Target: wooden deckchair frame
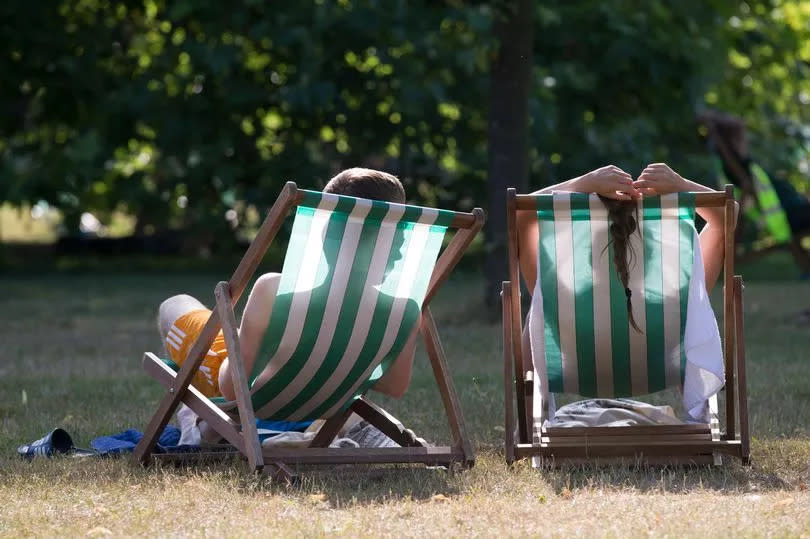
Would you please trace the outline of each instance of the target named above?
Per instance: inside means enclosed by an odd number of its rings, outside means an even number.
[[[423,301],[421,331],[451,430],[453,446],[426,447],[391,416],[364,397],[357,400],[345,411],[327,420],[308,447],[299,449],[262,448],[256,431],[254,410],[251,405],[247,373],[242,363],[234,307],[287,216],[304,198],[294,182],[287,182],[230,279],[217,284],[215,290],[216,306],[191,349],[186,360],[176,373],[150,352],[144,355],[144,368],[167,389],[132,456],[132,463],[148,464],[160,434],[181,402],[187,405],[247,458],[249,470],[266,471],[293,480],[296,474],[288,465],[305,464],[374,463],[423,463],[427,465],[450,465],[456,462],[470,468],[474,462],[472,446],[465,427],[457,394],[454,387],[435,323],[429,308],[429,303],[461,258],[472,240],[482,227],[485,219],[483,210],[476,208],[470,213],[456,212],[449,227],[457,232],[437,260]],[[233,371],[238,417],[238,423],[193,387],[191,381],[220,328],[222,327]],[[403,447],[391,448],[328,448],[330,444],[350,416],[354,411]]]
[[[507,221],[509,269],[509,281],[504,281],[502,287],[505,399],[505,447],[507,464],[526,457],[543,457],[545,463],[586,462],[644,461],[651,464],[712,464],[721,453],[737,457],[745,464],[749,463],[750,449],[743,319],[743,284],[741,275],[734,275],[734,256],[724,256],[723,330],[726,401],[723,432],[707,424],[696,425],[604,427],[555,427],[543,429],[540,443],[533,443],[532,436],[534,371],[529,359],[524,357],[521,340],[522,322],[519,264],[520,255],[517,225],[517,210],[535,210],[535,195],[517,195],[514,188],[507,191]],[[733,186],[727,184],[724,191],[694,192],[697,207],[724,207],[725,253],[734,253],[734,224],[735,215]]]

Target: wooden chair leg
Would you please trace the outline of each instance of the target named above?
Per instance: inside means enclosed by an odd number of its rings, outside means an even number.
[[[737,377],[739,402],[738,406],[739,414],[741,449],[741,460],[744,465],[750,464],[750,439],[748,407],[744,335],[743,286],[742,276],[734,276],[735,298],[735,324]]]
[[[251,401],[246,371],[242,359],[238,334],[228,282],[222,281],[215,288],[216,303],[229,356],[229,366],[231,370],[244,443],[248,463],[250,470],[259,471],[264,465],[260,440],[259,441],[256,425],[256,420]]]
[[[261,473],[265,476],[269,477],[272,481],[279,481],[291,486],[299,484],[300,480],[300,476],[289,466],[282,462],[277,461],[265,465]]]
[[[406,429],[402,423],[390,414],[364,397],[354,401],[350,409],[368,422],[373,425],[401,447],[427,447],[427,444],[422,440],[418,438],[410,431]]]
[[[244,440],[237,425],[227,414],[214,404],[194,387],[190,386],[182,400],[195,413],[218,433],[242,453],[244,453]],[[143,365],[146,372],[161,385],[169,390],[173,388],[179,375],[167,366],[155,355],[148,352],[144,354]]]
[[[323,448],[328,447],[335,438],[340,430],[345,424],[352,413],[351,407],[325,421],[314,437],[311,441],[308,447],[313,448]]]
[[[504,373],[505,426],[505,449],[506,463],[511,466],[515,462],[514,445],[514,431],[516,427],[514,415],[514,388],[512,346],[511,292],[509,282],[505,281],[502,285],[503,347]]]
[[[446,358],[438,334],[436,323],[428,306],[423,309],[421,332],[425,342],[426,348],[450,426],[454,441],[454,445],[461,450],[464,455],[464,466],[471,467],[474,463],[474,455],[471,443],[464,422],[459,399],[451,378]]]
[[[723,304],[724,308],[723,323],[723,349],[725,372],[725,390],[726,398],[725,425],[726,429],[724,439],[731,440],[736,440],[735,372],[734,365],[735,351],[733,313],[733,270],[734,258],[731,254],[734,250],[734,208],[733,185],[725,185],[724,225],[725,229],[724,248],[725,255],[723,262]]]

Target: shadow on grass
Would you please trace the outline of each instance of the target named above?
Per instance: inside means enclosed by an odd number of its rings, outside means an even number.
[[[206,492],[235,492],[243,495],[260,494],[278,495],[316,504],[325,503],[334,508],[343,508],[409,500],[422,501],[429,500],[438,494],[450,497],[460,494],[463,483],[463,474],[448,470],[402,465],[390,466],[346,465],[327,468],[310,466],[299,468],[300,480],[293,485],[269,477],[248,472],[244,461],[236,457],[215,461],[175,464],[168,462],[156,463],[146,468],[131,465],[125,456],[120,458],[56,458],[48,460],[25,461],[16,459],[0,459],[0,481],[8,485],[45,486],[49,484],[70,485],[71,490],[82,492],[113,491],[123,489],[163,490],[172,484],[180,488],[201,488]]]
[[[362,465],[308,466],[292,467],[298,475],[298,481],[291,485],[282,480],[248,472],[244,461],[236,457],[217,463],[172,465],[168,463],[160,465],[164,472],[181,474],[213,473],[234,477],[236,489],[245,492],[257,491],[305,497],[314,501],[327,501],[334,508],[407,500],[429,500],[439,493],[448,496],[459,494],[461,490],[460,473],[459,468],[447,469],[442,467],[430,468],[414,465]]]
[[[722,466],[652,466],[647,464],[605,465],[589,464],[569,465],[531,470],[529,461],[517,463],[514,468],[521,468],[541,474],[556,494],[563,495],[574,490],[629,490],[645,493],[687,493],[699,491],[716,491],[725,494],[790,490],[806,490],[810,484],[810,462],[808,458],[808,444],[803,440],[782,440],[755,443],[751,466],[743,466],[739,460],[724,456]]]

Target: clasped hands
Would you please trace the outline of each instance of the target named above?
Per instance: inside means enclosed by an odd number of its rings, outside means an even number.
[[[654,163],[647,166],[635,181],[632,176],[618,167],[611,165],[605,166],[587,173],[577,179],[577,191],[593,193],[617,200],[636,200],[646,195],[660,195],[687,190],[685,179],[664,163]]]

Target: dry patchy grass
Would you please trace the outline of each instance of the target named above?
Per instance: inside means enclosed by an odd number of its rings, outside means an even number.
[[[344,535],[688,535],[723,534],[797,536],[810,533],[810,365],[807,360],[810,330],[795,324],[789,315],[809,306],[810,283],[749,283],[746,300],[754,463],[749,469],[732,462],[721,468],[608,468],[574,467],[550,471],[532,470],[525,461],[508,470],[502,460],[502,390],[499,328],[481,318],[477,279],[454,280],[439,298],[435,310],[479,460],[473,470],[456,473],[405,467],[341,468],[311,471],[298,486],[289,488],[244,474],[240,462],[229,462],[182,468],[159,466],[144,470],[119,459],[60,459],[25,462],[16,459],[13,448],[61,425],[83,446],[96,436],[144,425],[160,397],[160,389],[139,370],[142,351],[160,349],[153,318],[155,307],[163,297],[183,290],[210,299],[212,286],[221,276],[111,275],[2,278],[6,293],[0,301],[0,495],[0,536],[193,535],[197,536]],[[436,443],[447,441],[446,425],[427,363],[419,359],[411,390],[401,401],[379,400],[409,425]]]

